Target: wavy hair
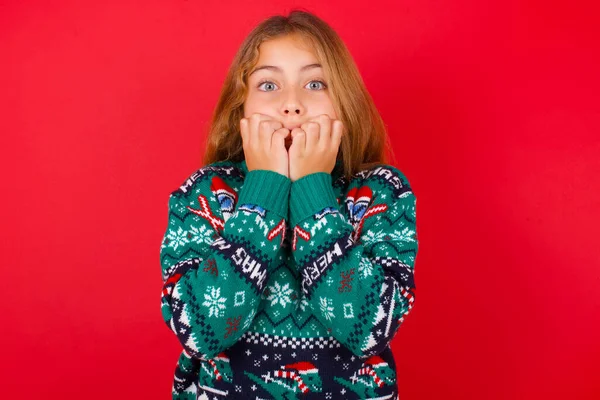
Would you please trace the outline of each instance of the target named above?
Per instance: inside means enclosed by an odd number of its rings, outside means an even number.
[[[259,47],[263,42],[287,35],[296,35],[310,45],[323,68],[332,104],[338,117],[343,123],[346,133],[342,137],[337,159],[342,161],[344,177],[349,178],[359,171],[377,165],[390,163],[386,149],[395,158],[384,123],[364,83],[356,65],[349,51],[337,33],[324,21],[312,13],[298,9],[293,9],[288,16],[278,15],[272,16],[258,24],[246,37],[235,55],[222,87],[218,101],[212,115],[208,134],[204,144],[205,150],[202,162],[206,165],[221,161],[241,162],[244,158],[239,122],[244,116],[243,105],[248,92],[247,79],[259,60]]]

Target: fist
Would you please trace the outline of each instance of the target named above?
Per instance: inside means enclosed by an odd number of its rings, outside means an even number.
[[[289,176],[292,181],[297,180],[307,175],[318,172],[322,172],[331,173],[334,169],[344,129],[343,123],[339,120],[330,118],[327,114],[322,114],[304,123],[298,128],[294,128],[291,132],[292,143],[288,150],[289,164]]]

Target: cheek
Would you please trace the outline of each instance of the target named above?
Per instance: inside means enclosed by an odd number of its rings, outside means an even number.
[[[329,103],[329,114],[332,119],[337,119],[337,115],[334,108],[332,103],[330,101]]]
[[[327,99],[320,103],[319,110],[318,114],[326,114],[332,119],[337,119],[337,114],[336,116],[335,110],[331,102],[327,97]]]
[[[254,113],[268,114],[271,112],[272,106],[270,107],[268,103],[255,96],[249,95],[246,99],[244,103],[244,115],[246,118],[250,116]]]

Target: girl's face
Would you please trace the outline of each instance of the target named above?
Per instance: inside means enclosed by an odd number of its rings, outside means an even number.
[[[315,54],[296,37],[291,35],[263,42],[259,47],[259,60],[254,70],[248,78],[248,91],[244,104],[244,117],[248,118],[254,113],[264,114],[282,123],[284,127],[290,130],[301,125],[305,122],[322,114],[326,114],[332,119],[337,119],[329,94],[328,83],[325,79],[323,68],[319,65]],[[289,144],[289,136],[286,144]]]

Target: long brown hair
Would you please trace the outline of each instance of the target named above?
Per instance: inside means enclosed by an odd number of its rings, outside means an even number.
[[[262,42],[290,34],[297,35],[311,44],[317,58],[322,65],[328,85],[333,106],[339,119],[343,122],[346,134],[342,138],[337,159],[342,161],[343,175],[349,178],[359,171],[376,165],[389,163],[387,150],[394,156],[385,125],[364,83],[352,56],[338,34],[324,21],[310,12],[294,9],[287,16],[277,15],[264,20],[249,33],[236,54],[226,77],[216,106],[213,112],[208,135],[206,141],[203,161],[204,165],[226,160],[239,162],[244,159],[239,123],[240,119],[244,117],[243,106],[247,93],[247,78],[257,64],[259,57],[259,47]]]

